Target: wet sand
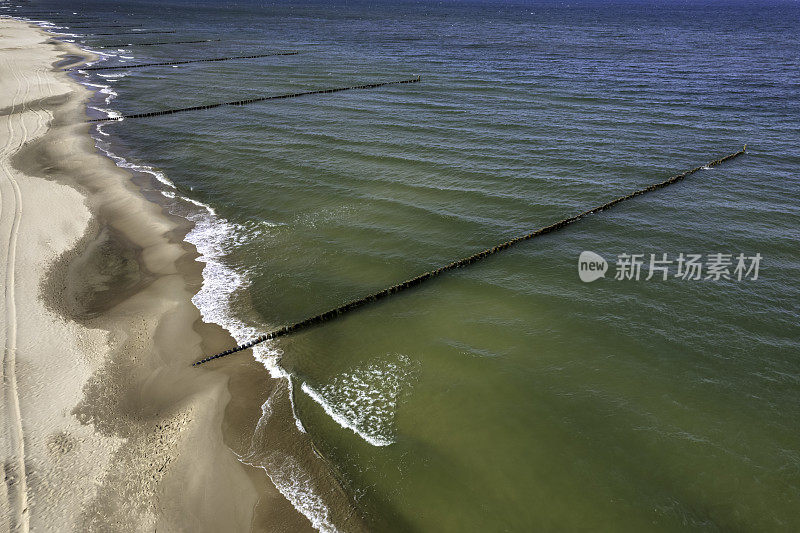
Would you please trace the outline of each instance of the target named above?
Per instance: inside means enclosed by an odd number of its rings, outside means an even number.
[[[265,374],[250,358],[224,368],[194,369],[189,365],[203,355],[230,347],[233,341],[224,329],[204,323],[190,299],[203,283],[196,251],[182,240],[189,228],[186,221],[170,215],[142,195],[131,175],[97,152],[86,123],[85,106],[91,92],[60,69],[93,59],[74,46],[54,40],[35,26],[0,17],[0,257],[0,276],[3,286],[2,323],[3,367],[2,435],[0,446],[7,476],[0,486],[0,529],[52,531],[241,531],[258,530],[303,531],[312,527],[269,482],[262,470],[242,464],[226,444],[226,438],[244,446],[254,421],[226,414],[231,376]]]

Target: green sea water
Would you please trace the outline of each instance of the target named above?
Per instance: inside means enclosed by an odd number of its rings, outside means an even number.
[[[412,2],[404,3],[60,3],[147,29],[177,29],[176,35],[150,35],[149,40],[223,39],[209,44],[106,48],[106,65],[298,50],[299,55],[91,74],[85,81],[105,87],[90,113],[139,112],[420,76],[422,82],[114,123],[96,133],[101,145],[143,171],[168,207],[198,224],[189,237],[207,262],[205,287],[195,299],[206,320],[225,324],[241,342],[613,199],[749,145],[744,156],[530,242],[324,325],[277,341],[256,354],[270,370],[262,380],[291,380],[296,435],[313,440],[325,466],[334,469],[357,514],[371,531],[794,531],[800,528],[800,208],[798,133],[800,129],[800,12],[795,2],[607,3]],[[691,279],[646,279],[649,254],[762,255],[758,279]],[[350,529],[309,473],[321,468],[305,456],[276,460],[265,450],[254,450],[273,477],[306,484],[292,501],[320,530]],[[606,278],[585,284],[578,276],[578,255],[589,249],[610,262]],[[644,254],[641,280],[613,279],[620,254]],[[89,35],[75,38],[88,47],[149,39]],[[253,433],[270,432],[269,408]],[[302,474],[280,477],[282,467]]]

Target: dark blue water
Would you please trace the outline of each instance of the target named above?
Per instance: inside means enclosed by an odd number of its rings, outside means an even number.
[[[800,152],[800,8],[796,2],[275,2],[69,2],[36,4],[173,34],[76,37],[89,48],[114,43],[222,39],[197,45],[122,46],[108,49],[107,65],[297,50],[299,55],[90,74],[87,81],[109,87],[95,107],[132,113],[419,76],[423,82],[116,123],[102,128],[100,146],[154,171],[151,186],[173,210],[198,223],[189,237],[207,260],[205,288],[194,298],[206,319],[226,325],[240,341],[379,289],[747,146],[747,155],[670,188],[638,199],[343,319],[263,348],[256,356],[284,386],[267,400],[247,460],[263,467],[288,498],[321,530],[356,528],[320,481],[330,469],[368,529],[405,531],[654,530],[796,530],[800,525],[800,252]],[[686,280],[671,275],[668,280],[614,281],[618,254],[665,254],[762,254],[759,279]],[[577,256],[586,249],[610,261],[607,278],[588,284],[578,279]],[[322,458],[292,452],[294,439],[311,439]],[[274,417],[280,404],[298,419],[286,430]]]

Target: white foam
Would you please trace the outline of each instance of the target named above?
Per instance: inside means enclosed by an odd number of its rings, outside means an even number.
[[[394,421],[398,400],[405,387],[409,384],[413,369],[411,361],[405,356],[399,355],[396,359],[373,363],[339,375],[323,386],[316,389],[306,383],[302,384],[301,389],[324,409],[326,413],[341,426],[352,431],[369,443],[375,446],[388,446],[394,442]]]
[[[118,111],[108,108],[104,108],[96,106],[88,106],[88,108],[96,110],[106,114],[107,117],[110,118],[120,120],[120,121],[125,119],[122,116]]]
[[[307,432],[302,423],[299,416],[297,414],[296,408],[294,400],[294,387],[291,375],[288,379],[289,391],[289,397],[291,408],[297,429],[303,433],[307,433]]]
[[[269,452],[264,456],[264,447],[257,444],[266,432],[269,419],[274,411],[273,404],[275,398],[281,391],[281,386],[276,386],[261,408],[262,414],[256,426],[248,456],[238,458],[244,463],[252,466],[256,466],[263,469],[279,492],[304,516],[308,519],[315,528],[322,532],[333,532],[337,530],[330,517],[330,512],[327,506],[315,491],[312,479],[295,460],[284,454],[277,452]],[[289,380],[288,392],[291,398],[291,380]]]
[[[174,183],[162,172],[150,166],[141,164],[133,163],[111,151],[109,143],[101,139],[95,139],[95,143],[98,148],[116,163],[117,166],[138,172],[152,175],[158,181],[171,189],[176,190]],[[113,110],[94,107],[93,108],[108,113],[109,117],[120,116],[119,113]],[[180,197],[199,206],[205,207],[210,210],[211,208],[197,201],[188,198]],[[110,136],[101,129],[103,125],[99,124],[96,128],[99,133],[105,136]]]
[[[100,134],[107,137],[111,135],[107,133],[103,130],[103,128],[104,124],[97,124],[96,127],[96,131]]]
[[[99,56],[98,60],[93,62],[89,62],[85,63],[85,66],[91,66],[113,57],[117,57],[116,54],[109,52],[91,49],[83,48]]]
[[[100,93],[107,95],[105,99],[105,103],[106,105],[110,104],[113,99],[118,96],[118,93],[112,89],[110,85],[96,84],[95,83],[83,82],[84,84],[88,86],[97,88]],[[113,110],[103,110],[108,114],[115,113],[117,117],[122,115]],[[102,110],[96,107],[92,107],[93,109]]]
[[[192,198],[185,196],[180,196],[181,199],[185,201],[193,204],[197,206],[206,210],[212,216],[216,215],[216,211],[210,206],[202,202],[196,200]]]
[[[98,73],[98,77],[99,76],[111,81],[115,81],[129,75],[129,72],[125,71],[121,71],[123,72],[119,72],[107,74]]]
[[[190,214],[188,218],[196,224],[186,237],[186,241],[195,245],[200,255],[197,260],[205,263],[203,270],[203,283],[200,291],[192,297],[192,301],[199,310],[205,322],[219,324],[229,331],[237,343],[241,344],[260,335],[261,331],[235,318],[232,306],[232,297],[239,291],[249,285],[249,281],[245,275],[226,265],[222,259],[226,254],[228,246],[238,246],[262,234],[266,227],[273,226],[267,223],[251,232],[246,226],[234,224],[216,215],[210,207],[206,205],[206,212]],[[282,378],[289,379],[289,374],[279,366],[280,351],[266,343],[262,343],[253,347],[254,357],[263,364],[273,378]]]
[[[313,527],[322,533],[333,533],[337,532],[335,525],[331,522],[330,511],[324,502],[314,490],[313,481],[310,477],[297,463],[292,457],[282,454],[274,453],[270,455],[269,466],[262,466],[272,482],[281,494],[289,500],[296,509],[309,519]]]

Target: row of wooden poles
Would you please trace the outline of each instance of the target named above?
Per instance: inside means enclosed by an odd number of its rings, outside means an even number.
[[[121,35],[135,35],[158,34],[171,34],[177,32],[174,30],[149,30],[147,31],[135,31],[123,32],[101,33],[91,33],[91,35],[98,36]]]
[[[24,13],[16,13],[19,15],[32,17],[42,16],[47,18],[58,25],[69,25],[69,29],[115,28],[121,28],[130,27],[130,24],[115,24],[118,20],[109,21],[112,23],[104,23],[100,18],[83,18],[79,22],[95,22],[92,24],[72,24],[71,21],[60,20],[55,20],[53,16],[61,13],[51,12],[35,12],[27,11]],[[110,48],[124,46],[149,46],[171,44],[194,44],[208,42],[220,41],[222,39],[204,39],[200,40],[165,42],[137,43],[128,43],[114,44],[98,46],[100,48]],[[93,35],[107,36],[116,35],[139,35],[177,33],[175,30],[162,31],[150,30],[142,31],[118,32],[110,33],[93,33]],[[13,6],[18,8],[23,6]]]
[[[132,46],[153,46],[158,45],[181,44],[191,44],[213,42],[218,42],[222,39],[204,39],[200,40],[176,41],[169,41],[138,43],[122,43],[99,45],[98,48],[114,48]]]
[[[236,347],[196,361],[192,366],[199,366],[222,357],[251,348],[255,345],[329,321],[369,304],[416,286],[445,272],[466,266],[504,250],[516,244],[556,231],[574,223],[585,217],[608,209],[624,201],[671,185],[700,170],[716,166],[745,153],[746,144],[741,150],[674,176],[666,180],[635,191],[573,216],[559,221],[493,247],[463,258],[380,291],[352,301],[330,310],[275,330]],[[125,118],[142,118],[209,109],[225,106],[240,106],[269,100],[291,98],[315,94],[322,94],[357,89],[367,89],[396,84],[416,83],[420,81],[420,76],[410,79],[345,87],[316,90],[198,106],[96,119],[92,119],[87,122],[100,122],[118,120]],[[214,58],[110,67],[88,67],[79,70],[99,70],[122,69],[204,62],[222,61],[234,59],[246,59],[279,55],[295,55],[296,51],[220,58]],[[144,46],[164,44],[183,44],[209,42],[213,40],[203,40],[145,43],[128,43],[120,45],[104,45],[104,47],[140,45]],[[129,34],[176,33],[173,31],[143,31],[141,32],[121,32]],[[119,35],[120,33],[97,33],[93,35]]]
[[[548,234],[572,224],[585,217],[608,209],[624,201],[671,185],[700,170],[716,166],[744,154],[746,149],[746,144],[741,150],[679,174],[668,179],[617,198],[601,205],[516,238],[448,264],[435,270],[427,272],[398,284],[298,322],[270,332],[244,344],[197,361],[191,366],[199,366],[214,360],[252,347],[257,344],[335,319],[370,303],[378,301],[418,285],[448,271],[469,265],[524,241]]]
[[[267,96],[235,101],[210,104],[158,111],[122,115],[115,117],[108,117],[97,119],[90,119],[86,121],[91,123],[120,120],[127,118],[141,118],[161,116],[183,112],[205,110],[225,106],[241,106],[271,100],[292,98],[309,95],[331,93],[349,90],[375,88],[388,85],[414,83],[420,82],[420,76],[415,78],[345,87],[332,88],[277,95]],[[273,56],[280,56],[297,55],[299,51],[282,51],[263,54],[172,61],[125,65],[85,67],[73,67],[64,70],[79,70],[86,71],[127,69],[160,66],[166,66],[206,62],[216,62],[240,59],[252,59]],[[100,47],[129,46],[133,45],[148,46],[163,44],[179,44],[211,42],[211,39],[199,40],[148,43],[132,43],[105,45]],[[104,33],[95,33],[94,35],[143,34],[154,33],[175,33],[174,29],[169,31],[155,31]]]
[[[129,65],[103,66],[89,67],[71,67],[64,70],[71,70],[91,71],[100,70],[113,70],[139,68],[157,66],[179,65],[183,64],[207,62],[216,62],[240,59],[250,59],[277,56],[282,56],[297,55],[299,51],[282,51],[269,53],[253,55],[224,57],[216,58],[208,58],[189,60],[184,60],[164,62],[131,64]]]
[[[418,83],[422,79],[418,76],[414,78],[401,80],[344,87],[324,89],[294,93],[260,97],[243,100],[182,108],[125,115],[95,119],[90,119],[86,122],[100,122],[120,120],[126,118],[142,118],[166,115],[183,112],[196,111],[210,109],[225,106],[241,106],[264,101],[299,97],[309,95],[331,93],[359,89],[367,89],[399,84]]]
[[[129,28],[132,27],[128,24],[105,24],[99,23],[99,27],[104,28]],[[98,24],[86,25],[81,25],[69,24],[69,29],[93,29],[98,27]]]

